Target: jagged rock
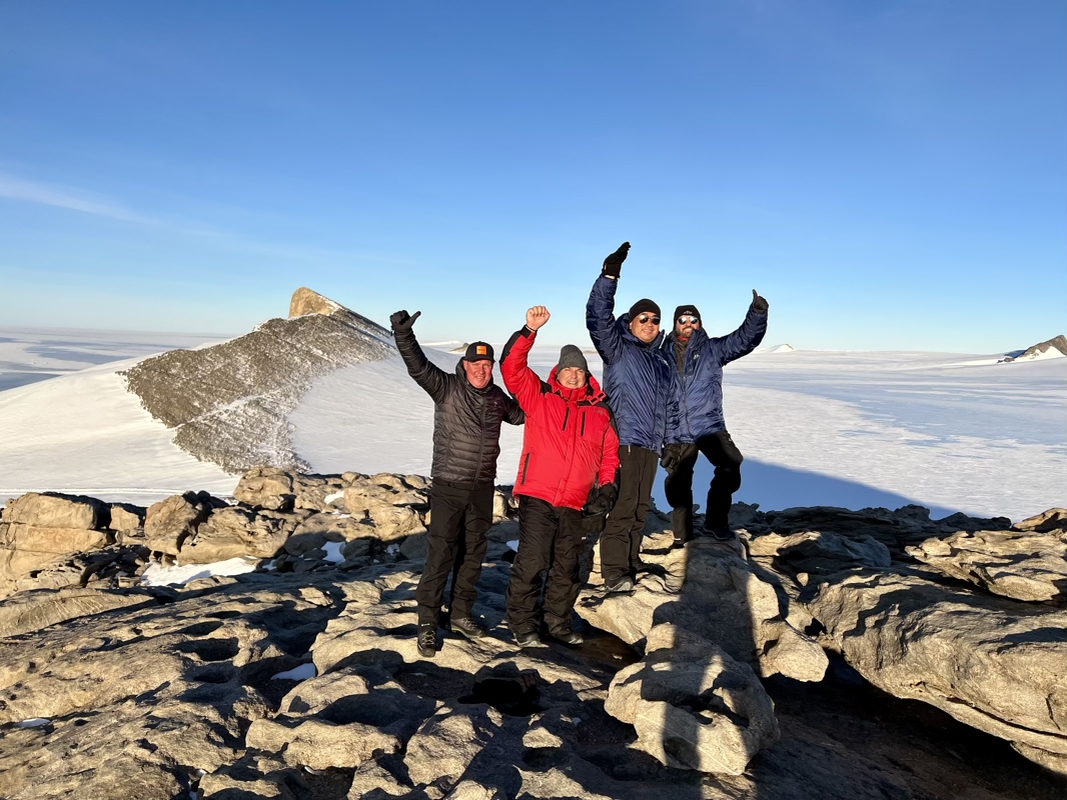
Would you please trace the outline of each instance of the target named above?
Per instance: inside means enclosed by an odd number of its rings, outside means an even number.
[[[973,532],[961,531],[945,539],[929,539],[916,547],[909,547],[907,552],[923,563],[948,576],[973,583],[999,595],[1025,601],[1043,601],[1067,595],[1067,533],[1026,531],[987,531]]]
[[[293,508],[296,497],[292,475],[284,470],[273,467],[256,467],[243,475],[234,491],[235,500],[250,506],[273,510],[289,510]]]
[[[284,760],[291,765],[322,769],[334,767],[357,767],[379,750],[388,753],[397,752],[402,745],[396,736],[379,730],[375,727],[352,721],[340,724],[318,719],[306,719],[290,726],[274,720],[260,719],[253,722],[245,738],[249,746],[269,751],[281,752]]]
[[[110,529],[119,532],[132,532],[144,527],[146,513],[146,508],[122,503],[117,503],[110,506]]]
[[[941,534],[947,530],[1008,528],[1011,521],[1005,518],[977,519],[961,514],[956,514],[939,521],[930,520],[928,508],[910,504],[894,511],[883,508],[867,508],[856,511],[842,508],[821,506],[792,508],[779,511],[768,512],[763,516],[764,523],[771,532],[784,535],[807,532],[833,533],[848,537],[872,537],[885,545],[893,557],[906,559],[905,548],[910,545],[917,545],[927,538]]]
[[[343,508],[343,489],[352,481],[345,481],[343,476],[305,476],[301,475],[295,483],[294,489],[297,493],[295,503],[296,508],[309,509],[320,512],[335,511]]]
[[[15,522],[4,526],[5,531],[0,532],[0,546],[29,553],[47,554],[53,556],[90,551],[105,547],[109,542],[108,533],[101,531],[78,528],[42,527]]]
[[[14,524],[22,524],[29,527],[92,530],[106,528],[109,521],[108,506],[94,498],[53,493],[41,493],[31,492],[9,502],[3,512],[3,522]]]
[[[1015,524],[1013,527],[1018,530],[1028,530],[1040,532],[1059,531],[1067,531],[1067,508],[1053,508]]]
[[[368,760],[355,771],[348,796],[349,800],[386,800],[390,798],[399,798],[409,795],[411,791],[411,785],[402,785],[394,774],[374,760]]]
[[[111,546],[95,551],[76,553],[39,566],[27,574],[15,578],[15,589],[19,591],[39,589],[55,589],[72,586],[84,586],[94,583],[102,583],[108,586],[118,586],[121,580],[140,574],[147,566],[149,553],[145,547]]]
[[[181,547],[180,556],[182,563],[211,563],[241,556],[249,556],[255,558],[269,558],[281,551],[287,540],[308,511],[286,514],[267,511],[253,511],[237,506],[218,509],[198,528],[194,537],[185,540]]]
[[[271,754],[247,753],[236,763],[224,765],[200,779],[197,795],[201,800],[258,800],[263,797],[277,800],[308,800],[314,796],[314,792],[298,769],[290,767],[282,760]]]
[[[446,795],[445,800],[507,800],[507,795],[499,788],[485,786],[475,781],[465,780],[458,784]]]
[[[616,717],[635,726],[638,736],[636,746],[666,765],[715,773],[742,775],[749,761],[761,750],[776,744],[780,735],[771,700],[752,670],[706,639],[671,624],[659,624],[648,633],[645,659],[620,671],[612,681],[604,710]]]
[[[793,535],[770,534],[752,538],[748,546],[749,555],[755,557],[770,557],[775,570],[793,576],[804,573],[830,574],[854,567],[888,568],[892,561],[888,548],[876,539],[869,536],[848,537],[837,534],[812,531]]]
[[[104,591],[79,587],[54,590],[23,591],[0,603],[0,634],[6,637],[15,636],[45,628],[60,622],[81,617],[91,616],[116,609],[154,602],[151,596],[143,592],[123,591]]]
[[[892,573],[845,574],[811,589],[804,597],[813,616],[827,631],[828,643],[871,683],[894,696],[929,702],[966,724],[1017,744],[1051,753],[1050,762],[1067,755],[1067,611],[1033,606],[954,589],[900,571]]]
[[[151,551],[177,555],[186,539],[197,531],[200,526],[216,508],[227,507],[224,502],[204,492],[187,492],[181,495],[174,495],[147,508],[144,529],[145,534],[144,543]]]
[[[344,492],[344,502],[347,512],[352,515],[353,523],[373,526],[373,537],[385,541],[392,541],[425,530],[422,518],[416,509],[428,507],[428,498],[426,493],[410,489],[403,485],[396,476],[373,476],[346,488]]]
[[[668,622],[720,645],[732,658],[750,665],[763,677],[779,673],[799,680],[820,681],[828,663],[821,647],[797,629],[787,593],[771,581],[778,580],[766,571],[758,571],[744,556],[740,543],[721,544],[702,536],[682,548],[668,549],[674,537],[670,532],[646,534],[646,549],[641,556],[648,568],[639,578],[632,594],[604,595],[598,574],[592,575],[590,587],[582,591],[575,611],[593,625],[633,644],[643,640],[656,624]]]
[[[421,726],[408,742],[406,752],[410,778],[415,785],[436,783],[438,787],[446,790],[454,785],[465,772],[471,762],[492,738],[502,723],[501,713],[484,705],[468,705],[462,707],[446,706],[440,709]]]
[[[233,473],[264,465],[305,470],[309,467],[293,451],[288,415],[316,378],[353,364],[379,360],[395,354],[389,330],[335,303],[330,314],[310,313],[287,319],[274,318],[265,322],[250,333],[216,345],[194,350],[173,350],[140,362],[123,373],[130,391],[137,395],[145,409],[156,419],[175,430],[175,444],[200,459],[210,461]],[[316,301],[304,297],[296,306],[311,307]]]

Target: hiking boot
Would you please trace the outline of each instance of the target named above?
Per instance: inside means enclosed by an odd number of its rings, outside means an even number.
[[[549,636],[556,640],[569,645],[578,645],[584,643],[584,637],[580,634],[574,631],[570,625],[562,625],[558,627],[548,627],[547,631]]]
[[[520,647],[529,647],[540,646],[542,642],[537,630],[529,630],[531,631],[515,632],[513,633],[516,644]]]
[[[715,527],[705,529],[705,535],[710,535],[716,542],[727,542],[736,539],[736,535],[734,531],[728,527]]]
[[[454,632],[460,633],[468,639],[473,640],[478,640],[486,637],[489,633],[483,628],[471,617],[464,617],[462,618],[452,618],[450,625],[450,629]]]
[[[420,624],[417,639],[417,648],[420,656],[426,658],[433,658],[436,654],[438,646],[438,641],[437,628],[436,624]]]
[[[628,576],[624,576],[613,583],[605,585],[605,592],[608,594],[623,593],[631,592],[634,587],[634,582],[632,578]]]

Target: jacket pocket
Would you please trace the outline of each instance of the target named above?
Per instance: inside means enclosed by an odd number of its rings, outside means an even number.
[[[522,484],[526,483],[527,474],[531,453],[527,453],[523,461],[523,465],[520,482]]]

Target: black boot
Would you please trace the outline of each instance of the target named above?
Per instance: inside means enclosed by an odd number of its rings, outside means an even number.
[[[672,515],[672,528],[674,535],[675,544],[680,545],[684,544],[694,538],[693,527],[693,510],[691,505],[687,507],[674,508]]]

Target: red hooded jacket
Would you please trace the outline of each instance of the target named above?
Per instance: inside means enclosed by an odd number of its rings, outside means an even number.
[[[523,450],[513,493],[539,498],[555,506],[580,510],[586,503],[592,488],[615,481],[619,464],[618,447],[619,440],[610,411],[602,402],[607,398],[590,374],[587,385],[579,389],[568,389],[558,383],[554,367],[547,382],[543,382],[528,366],[528,355],[537,333],[525,327],[514,335],[505,347],[500,364],[505,386],[515,397],[526,414]]]

